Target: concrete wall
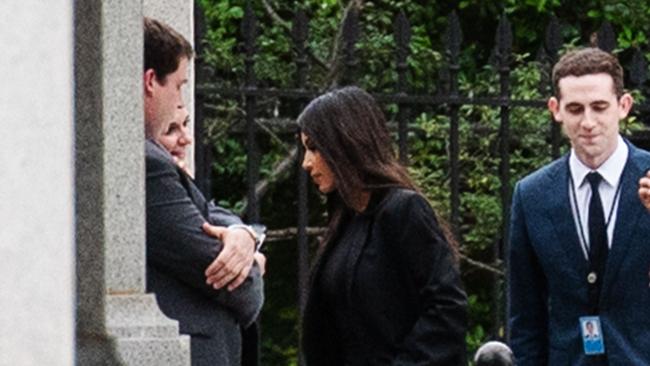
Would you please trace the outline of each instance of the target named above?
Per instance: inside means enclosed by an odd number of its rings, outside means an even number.
[[[0,144],[2,148],[0,155],[0,259],[0,365],[72,365],[74,361],[74,226],[73,117],[73,7],[72,0],[24,0],[0,2],[0,43],[3,47],[0,62],[3,78],[0,94]]]
[[[0,223],[0,366],[41,365],[189,365],[189,336],[178,336],[178,323],[165,317],[158,308],[153,295],[145,293],[145,233],[142,80],[142,3],[128,0],[24,0],[0,2],[0,41],[3,46],[0,68],[3,72],[3,83],[0,89],[0,142],[3,152],[0,156]],[[184,0],[179,8],[178,1],[149,1],[148,14],[167,22],[192,40],[192,2]],[[193,77],[185,99],[192,111]]]
[[[101,363],[140,366],[157,365],[182,366],[189,365],[189,336],[179,336],[178,322],[165,317],[157,306],[154,295],[145,293],[145,210],[144,121],[142,76],[143,70],[143,15],[141,3],[128,0],[77,0],[75,9],[76,29],[75,36],[76,52],[76,136],[77,140],[76,161],[78,228],[77,232],[78,268],[78,361],[80,365]]]

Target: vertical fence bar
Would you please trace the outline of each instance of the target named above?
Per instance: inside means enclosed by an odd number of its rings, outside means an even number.
[[[641,90],[647,79],[647,69],[648,65],[644,55],[638,47],[635,47],[629,67],[629,73],[630,89],[634,89]],[[637,136],[629,135],[628,137],[636,146],[647,150],[650,149],[650,141],[648,131]],[[643,108],[643,105],[638,106]],[[648,121],[645,121],[647,126]],[[626,126],[623,126],[624,129]]]
[[[559,50],[562,46],[561,27],[556,17],[552,16],[546,31],[545,44],[549,62],[549,70],[548,68],[549,82],[552,84],[552,69],[556,62]],[[560,155],[560,143],[561,133],[560,124],[555,122],[552,116],[550,116],[551,130],[551,155],[552,159],[557,159]],[[551,92],[555,94],[554,86],[551,85]]]
[[[404,97],[408,92],[407,81],[407,75],[408,65],[407,60],[410,48],[411,31],[409,22],[404,12],[401,10],[396,20],[394,32],[396,45],[396,67],[398,76],[397,87],[397,94]],[[402,163],[406,165],[409,161],[408,154],[408,118],[409,110],[404,104],[398,104],[398,136],[399,158]]]
[[[634,89],[640,89],[647,79],[647,63],[643,54],[639,48],[635,47],[631,62],[629,68],[629,79],[633,90]]]
[[[510,156],[509,152],[510,146],[509,142],[510,138],[510,69],[509,65],[512,47],[512,36],[510,23],[504,13],[500,20],[497,30],[497,45],[495,55],[497,60],[500,83],[500,117],[499,138],[500,170],[502,216],[501,233],[501,241],[503,248],[499,248],[498,243],[493,249],[493,257],[495,264],[500,258],[504,258],[503,252],[507,252],[508,225],[511,193],[510,180]],[[493,333],[503,336],[504,324],[504,311],[503,280],[495,275],[493,285],[493,299],[494,303],[493,310],[494,328]]]
[[[205,104],[206,98],[203,92],[199,86],[207,81],[208,77],[206,67],[203,58],[204,53],[203,40],[205,33],[205,19],[203,10],[198,1],[194,1],[194,24],[195,33],[194,43],[196,57],[195,58],[195,78],[197,87],[195,89],[194,142],[195,170],[195,182],[200,190],[208,200],[212,197],[211,182],[212,150],[210,142],[206,141],[204,121],[205,119]]]
[[[308,224],[307,187],[308,180],[307,174],[301,167],[303,152],[302,144],[298,135],[297,141],[298,153],[297,165],[298,185],[298,215],[297,219],[298,227],[297,231],[298,247],[298,272],[299,300],[300,312],[304,309],[305,296],[304,291],[307,286],[307,282],[309,266],[308,259],[308,248],[306,228]],[[296,63],[297,67],[295,85],[298,90],[303,91],[306,82],[307,64],[307,55],[305,45],[308,35],[308,21],[304,11],[300,10],[296,15],[293,22],[292,33],[292,37],[295,45],[296,55]],[[298,100],[297,107],[298,112],[304,107],[304,103]]]
[[[357,8],[353,8],[348,13],[344,21],[342,34],[344,43],[344,67],[345,65],[344,75],[342,79],[342,85],[348,85],[355,82],[356,74],[356,70],[358,63],[355,52],[357,42],[360,34],[359,17]]]
[[[256,78],[254,66],[254,61],[256,50],[257,28],[257,22],[251,2],[247,1],[244,17],[242,23],[242,31],[244,40],[245,58],[245,109],[247,152],[247,197],[246,218],[248,223],[256,223],[260,221],[259,202],[255,187],[259,179],[259,173],[261,157],[257,140],[256,109],[256,97],[252,92],[256,91]],[[259,317],[253,325],[243,331],[242,336],[244,340],[243,344],[242,365],[251,366],[260,364],[261,352],[261,327]]]
[[[462,33],[459,20],[456,12],[452,12],[448,19],[448,24],[445,36],[446,53],[448,58],[449,80],[449,96],[451,100],[448,106],[449,111],[450,123],[449,157],[450,163],[450,183],[451,193],[450,197],[452,229],[458,240],[461,240],[459,228],[460,228],[460,198],[459,143],[459,93],[458,82],[460,46],[462,42]]]
[[[257,138],[257,128],[255,120],[256,114],[256,97],[253,93],[256,89],[256,77],[254,68],[256,48],[257,28],[257,21],[250,1],[248,0],[242,25],[242,31],[245,42],[244,46],[245,50],[245,71],[246,75],[245,84],[245,99],[247,154],[247,178],[248,190],[247,197],[248,203],[246,212],[247,220],[252,223],[259,222],[259,204],[257,195],[255,190],[255,186],[259,178],[260,153]]]
[[[605,51],[610,53],[616,48],[617,44],[616,35],[611,25],[607,20],[601,26],[597,34],[597,47]]]
[[[309,273],[309,253],[308,238],[306,229],[308,224],[308,205],[307,198],[308,180],[307,173],[301,167],[304,151],[299,135],[297,138],[297,145],[298,151],[296,163],[298,198],[297,216],[298,286],[298,298],[299,314],[303,313],[305,307]],[[296,55],[296,63],[297,67],[295,85],[300,91],[304,90],[306,84],[307,68],[308,64],[305,43],[308,38],[308,20],[304,11],[300,10],[295,15],[292,26],[292,38],[294,43]],[[302,352],[301,346],[299,343],[298,348],[299,365],[304,366],[305,364]],[[298,114],[305,104],[301,101],[298,101],[297,106]],[[301,323],[299,326],[299,332],[302,328]]]
[[[501,242],[504,250],[496,242],[493,253],[495,263],[507,250],[509,209],[511,200],[509,147],[510,135],[511,91],[509,62],[511,57],[512,39],[510,23],[504,14],[500,21],[497,32],[496,58],[500,83],[499,99],[500,111],[499,142],[499,172],[502,215]],[[462,33],[456,12],[449,15],[445,39],[446,54],[448,61],[448,83],[449,147],[451,223],[458,237],[460,220],[459,111],[461,105],[458,82],[460,46],[462,42]],[[245,41],[245,63],[246,81],[243,90],[245,104],[248,151],[247,160],[248,197],[247,217],[250,222],[259,221],[259,204],[254,187],[259,178],[260,151],[257,142],[257,126],[255,122],[257,81],[254,69],[255,45],[258,26],[249,0],[242,24],[242,31]],[[309,249],[307,232],[308,218],[308,176],[300,167],[303,154],[301,143],[297,141],[299,152],[297,161],[298,191],[297,243],[298,247],[298,301],[301,313],[304,308],[305,292],[307,287]],[[408,95],[407,74],[408,45],[410,38],[410,26],[404,13],[400,12],[396,20],[395,32],[398,81],[396,88],[399,96]],[[296,55],[296,88],[303,92],[306,84],[308,63],[305,43],[308,38],[308,21],[303,11],[298,11],[294,19],[292,33]],[[355,54],[355,45],[359,36],[358,13],[352,9],[345,20],[342,33],[344,40],[344,83],[351,83],[355,81],[357,61]],[[561,31],[558,20],[552,17],[546,32],[546,53],[551,66],[555,63],[558,51],[561,47]],[[503,323],[503,280],[495,276],[493,291],[493,314],[494,328],[491,334],[500,335]],[[633,85],[640,87],[646,82],[647,64],[641,52],[637,49],[632,58],[630,80]],[[400,159],[406,159],[408,153],[406,109],[400,104],[398,118]],[[598,34],[597,43],[600,48],[610,52],[616,45],[616,38],[609,23],[604,23]],[[201,122],[203,118],[201,107],[204,99],[210,97],[201,93],[201,89],[197,87],[197,122],[195,134],[197,149],[203,140]],[[553,157],[559,156],[560,136],[559,124],[552,122],[551,139]],[[202,167],[206,169],[209,181],[210,161],[204,160],[200,162],[197,156],[197,180]],[[200,53],[200,29],[196,38],[197,53]],[[296,105],[301,109],[305,101],[299,100]],[[197,59],[197,80],[201,70]],[[201,28],[201,19],[197,19],[197,30]],[[300,358],[300,364],[304,366],[304,360]]]

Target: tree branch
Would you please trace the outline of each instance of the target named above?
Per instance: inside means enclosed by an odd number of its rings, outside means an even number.
[[[270,3],[266,0],[262,0],[265,9],[267,14],[269,15],[271,19],[281,27],[289,34],[291,34],[291,28],[290,23],[281,18],[273,8]],[[324,70],[329,70],[329,66],[326,63],[313,53],[309,47],[307,47],[306,51],[308,55],[317,65],[321,66]]]
[[[272,230],[267,231],[267,238],[266,240],[271,242],[275,241],[288,240],[295,238],[297,235],[298,230],[294,227],[289,228]],[[307,227],[306,232],[307,236],[318,236],[326,234],[327,228],[325,227]]]
[[[283,28],[286,30],[290,31],[290,23],[282,19],[273,8],[270,3],[266,0],[262,0],[262,2],[268,15],[277,23]]]
[[[257,182],[255,186],[255,196],[258,197],[258,200],[266,193],[269,187],[270,183],[274,182],[283,174],[292,168],[293,164],[297,158],[298,150],[295,146],[284,159],[276,163],[268,177]],[[246,212],[248,203],[247,198],[244,198],[243,203],[242,209],[240,210],[239,214]]]
[[[267,241],[271,242],[276,241],[289,240],[294,239],[297,235],[298,228],[294,227],[274,230],[269,230],[267,233]],[[468,264],[477,268],[497,275],[501,277],[505,277],[505,273],[500,269],[492,265],[475,260],[464,254],[460,253],[459,258]],[[323,235],[327,232],[327,227],[307,227],[306,232],[307,236],[316,236]]]
[[[340,75],[341,65],[341,44],[343,40],[343,27],[347,18],[352,10],[360,11],[363,5],[363,0],[350,0],[345,8],[338,28],[336,37],[334,38],[332,46],[330,50],[329,66],[328,68],[329,72],[325,80],[326,80],[325,84],[330,88],[338,85],[338,79]]]
[[[491,265],[472,259],[466,255],[461,253],[460,252],[459,256],[462,260],[471,265],[479,269],[487,271],[502,277],[506,276],[505,275],[505,273],[501,270]]]

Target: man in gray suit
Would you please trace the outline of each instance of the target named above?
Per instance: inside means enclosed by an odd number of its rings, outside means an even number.
[[[183,105],[181,90],[187,79],[187,66],[193,54],[191,46],[182,36],[166,25],[151,19],[144,19],[145,44],[144,87],[145,128],[147,138],[145,145],[146,166],[147,242],[147,290],[155,293],[161,309],[166,315],[179,321],[181,333],[191,335],[192,366],[239,365],[241,361],[241,341],[240,326],[246,327],[252,323],[260,311],[263,301],[263,286],[259,267],[254,261],[256,234],[248,229],[237,217],[208,203],[185,171],[176,165],[170,153],[155,141],[174,118],[176,110]],[[210,226],[237,224],[229,229]]]
[[[623,70],[615,57],[595,47],[568,52],[553,68],[554,96],[549,99],[548,106],[555,120],[560,123],[571,144],[570,153],[533,173],[517,183],[514,193],[511,219],[508,282],[510,340],[518,365],[650,365],[650,315],[650,291],[648,287],[648,267],[650,259],[650,216],[639,200],[637,183],[650,166],[650,154],[637,148],[619,135],[619,122],[628,115],[633,103],[632,96],[623,90]],[[600,343],[587,343],[584,331],[588,322],[600,329]]]

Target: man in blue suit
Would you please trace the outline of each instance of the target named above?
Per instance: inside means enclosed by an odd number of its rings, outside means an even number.
[[[648,274],[650,259],[650,215],[641,202],[637,193],[639,180],[650,167],[650,154],[635,147],[619,135],[619,122],[628,115],[633,103],[632,97],[623,91],[623,70],[614,56],[595,48],[587,48],[569,52],[553,68],[554,96],[548,100],[548,108],[572,144],[570,153],[522,179],[515,187],[510,225],[508,286],[510,342],[519,365],[650,365],[650,292]],[[585,347],[581,324],[586,319],[598,322],[603,343],[594,348]]]

